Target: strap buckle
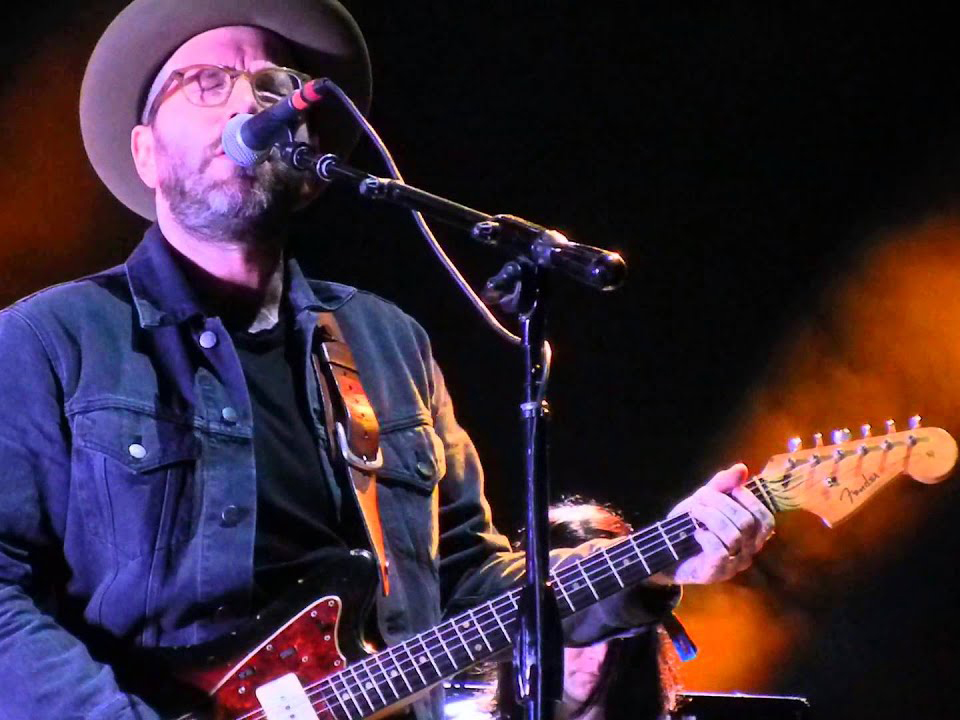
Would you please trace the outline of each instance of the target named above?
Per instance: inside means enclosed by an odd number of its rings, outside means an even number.
[[[378,446],[376,458],[372,460],[356,455],[351,449],[348,442],[345,429],[342,423],[338,421],[335,426],[336,430],[336,434],[341,455],[349,465],[359,470],[372,473],[381,468],[383,464],[382,448]]]

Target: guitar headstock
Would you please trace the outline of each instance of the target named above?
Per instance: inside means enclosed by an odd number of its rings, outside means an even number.
[[[753,491],[759,495],[766,494],[780,510],[804,509],[817,514],[828,527],[835,525],[858,509],[894,478],[904,473],[921,482],[934,483],[941,481],[949,474],[957,460],[958,450],[956,441],[944,429],[920,427],[918,417],[911,419],[910,430],[897,432],[891,420],[887,422],[887,434],[872,437],[869,426],[863,426],[862,438],[853,440],[848,430],[835,431],[832,445],[822,446],[819,434],[815,436],[815,448],[800,449],[798,439],[791,440],[789,453],[773,456],[755,479],[759,487]]]

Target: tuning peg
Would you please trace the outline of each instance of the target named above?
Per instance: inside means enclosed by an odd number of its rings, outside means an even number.
[[[908,419],[908,426],[911,430],[919,428],[921,424],[921,418],[918,414],[913,416]]]
[[[823,440],[822,433],[817,432],[813,435],[814,445],[816,447],[823,447]]]
[[[870,424],[863,424],[861,427],[861,437],[865,439],[871,437],[872,429]]]
[[[789,439],[787,446],[788,452],[792,453],[796,452],[802,448],[802,439],[799,437],[794,437]]]
[[[892,434],[897,432],[896,425],[893,419],[889,419],[885,422],[886,430],[886,434]]]
[[[851,434],[849,428],[845,428],[841,429],[837,429],[833,430],[831,436],[833,444],[840,444],[849,441],[851,438]]]

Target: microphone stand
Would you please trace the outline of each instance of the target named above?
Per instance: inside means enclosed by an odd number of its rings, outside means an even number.
[[[288,142],[276,145],[282,160],[298,170],[312,172],[324,180],[352,185],[363,197],[399,205],[468,231],[470,238],[514,256],[495,277],[489,280],[483,294],[484,301],[519,315],[525,366],[524,402],[520,405],[524,432],[527,511],[526,549],[526,572],[519,610],[519,632],[514,651],[516,689],[527,720],[552,720],[562,696],[562,630],[556,597],[549,584],[548,529],[549,481],[547,463],[547,423],[549,412],[546,396],[551,358],[545,334],[550,285],[548,271],[556,271],[596,289],[608,291],[621,286],[627,269],[623,260],[617,253],[569,241],[561,234],[515,216],[487,214],[392,179],[377,177],[346,165],[334,155],[318,153],[304,143]]]

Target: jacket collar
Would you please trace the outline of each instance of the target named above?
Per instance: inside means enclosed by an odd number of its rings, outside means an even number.
[[[133,300],[136,306],[141,326],[145,328],[181,323],[193,317],[203,317],[205,313],[194,290],[189,283],[174,254],[176,252],[164,237],[158,226],[155,224],[148,228],[141,243],[134,249],[124,266]],[[287,258],[285,295],[296,315],[305,310],[334,311],[349,300],[357,291],[353,288],[335,283],[307,280],[295,259]]]

